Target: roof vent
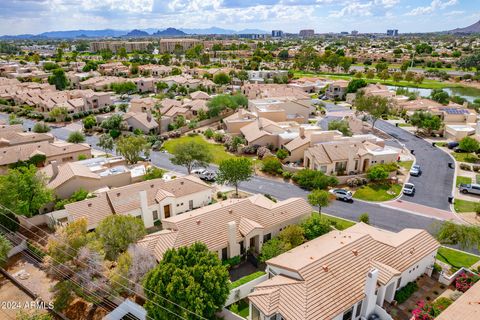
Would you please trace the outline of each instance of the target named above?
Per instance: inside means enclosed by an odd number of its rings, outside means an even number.
[[[153,188],[154,188],[154,184],[151,184],[150,187]]]
[[[92,207],[92,203],[88,203],[88,207]]]
[[[413,254],[414,252],[414,248],[410,249],[410,254]]]
[[[120,198],[121,193],[119,192],[116,194],[118,198],[119,196]]]
[[[358,256],[358,251],[359,250],[356,249],[352,250],[352,253],[355,255],[353,256]]]
[[[328,272],[329,270],[328,265],[323,265],[322,267],[325,272]]]
[[[180,184],[183,185],[184,185],[184,181],[181,181]]]
[[[314,257],[312,256],[310,256],[310,260],[314,260]]]
[[[200,225],[201,221],[202,220],[198,220],[196,221],[197,225]]]
[[[231,210],[230,208],[228,211],[229,214],[232,214],[233,212],[232,208]]]

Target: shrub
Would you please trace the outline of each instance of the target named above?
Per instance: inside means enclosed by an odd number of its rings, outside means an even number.
[[[480,278],[478,275],[468,273],[464,273],[457,277],[455,281],[455,285],[456,289],[462,292],[465,292],[479,280]]]
[[[402,288],[398,290],[395,294],[395,300],[400,304],[406,301],[414,292],[418,290],[418,285],[414,282],[410,282]]]
[[[435,300],[433,304],[441,310],[443,311],[444,310],[454,302],[450,299],[446,297],[439,297],[439,298]]]
[[[440,273],[442,270],[442,268],[439,264],[435,263],[434,262],[433,270]]]
[[[271,195],[269,194],[264,194],[265,197],[276,203],[277,201],[278,200]]]
[[[389,173],[385,167],[379,164],[370,167],[367,171],[367,177],[372,181],[379,181],[387,179],[389,175]]]
[[[338,180],[336,178],[326,175],[320,171],[313,170],[307,169],[303,169],[294,174],[292,179],[296,183],[301,187],[308,190],[319,189],[325,189],[330,186],[334,186],[338,184]]]
[[[265,147],[261,146],[263,147],[259,147],[256,152],[257,152],[257,156],[261,159],[265,157],[271,156],[271,152],[269,148]]]
[[[283,149],[279,149],[276,153],[277,158],[281,160],[283,160],[289,156],[287,155],[289,155],[287,150],[282,148]]]
[[[369,224],[369,214],[367,213],[362,213],[359,217],[359,222],[362,222],[366,224]]]
[[[211,139],[213,137],[214,133],[212,129],[211,128],[207,128],[209,129],[205,130],[204,135],[207,139]]]
[[[265,157],[262,161],[262,165],[261,170],[266,173],[273,174],[271,175],[281,174],[283,170],[282,169],[282,165],[279,159],[275,157],[271,156],[267,156],[269,157]]]
[[[288,171],[283,171],[282,175],[285,180],[289,180],[293,177],[293,173]]]
[[[222,261],[222,265],[227,266],[225,267],[230,268],[232,267],[240,264],[241,262],[241,257],[239,256],[235,256]]]
[[[220,143],[223,142],[224,138],[224,135],[220,133],[216,132],[215,132],[213,136],[213,138],[215,141]]]
[[[1,225],[7,229],[8,231],[15,232],[19,229],[20,225],[18,219],[14,213],[5,208],[0,208],[0,225]]]
[[[467,171],[471,171],[472,169],[472,167],[470,165],[462,163],[460,163],[460,169]]]
[[[472,168],[474,172],[479,172],[480,170],[480,166],[476,165],[473,165]]]

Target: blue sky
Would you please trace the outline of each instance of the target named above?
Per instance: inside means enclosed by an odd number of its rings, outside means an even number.
[[[469,25],[480,19],[480,0],[256,0],[75,0],[0,0],[0,34],[40,33],[46,31],[80,29],[94,29],[113,28],[117,29],[182,27],[187,28],[202,28],[214,26],[232,29],[256,28],[265,30],[278,29],[290,32],[296,32],[300,29],[312,28],[319,32],[333,32],[357,30],[361,32],[382,32],[389,28],[396,28],[402,32],[441,31]]]

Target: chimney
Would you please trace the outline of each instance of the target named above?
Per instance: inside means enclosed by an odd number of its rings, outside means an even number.
[[[302,126],[300,126],[299,129],[299,134],[302,139],[306,138],[305,137],[305,128]]]
[[[235,220],[227,223],[228,244],[229,254],[229,258],[237,256],[240,254],[240,245],[236,242],[237,228]]]
[[[53,172],[51,179],[52,177],[52,180],[57,176],[59,172],[58,163],[56,160],[54,160],[51,162],[52,168],[52,174]]]
[[[362,316],[366,317],[366,318],[374,311],[376,303],[377,298],[375,294],[376,288],[377,287],[378,273],[379,273],[377,269],[373,269],[368,272],[366,279],[365,286],[365,301],[362,312]]]
[[[152,121],[152,114],[150,109],[147,109],[146,114],[147,112],[147,121],[150,122]]]
[[[139,193],[140,207],[142,219],[144,223],[144,226],[147,228],[153,227],[154,223],[153,220],[153,216],[151,212],[149,211],[148,206],[147,194],[145,190],[140,190]]]

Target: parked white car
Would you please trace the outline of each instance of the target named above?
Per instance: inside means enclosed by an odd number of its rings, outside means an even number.
[[[405,184],[403,188],[403,194],[408,195],[414,195],[415,191],[415,185],[411,183],[405,183]]]
[[[215,181],[216,177],[216,174],[213,172],[206,169],[196,169],[191,171],[191,173],[199,177],[200,179],[208,181]]]
[[[353,199],[353,193],[345,189],[331,189],[329,192],[335,196],[337,200],[350,201]]]

